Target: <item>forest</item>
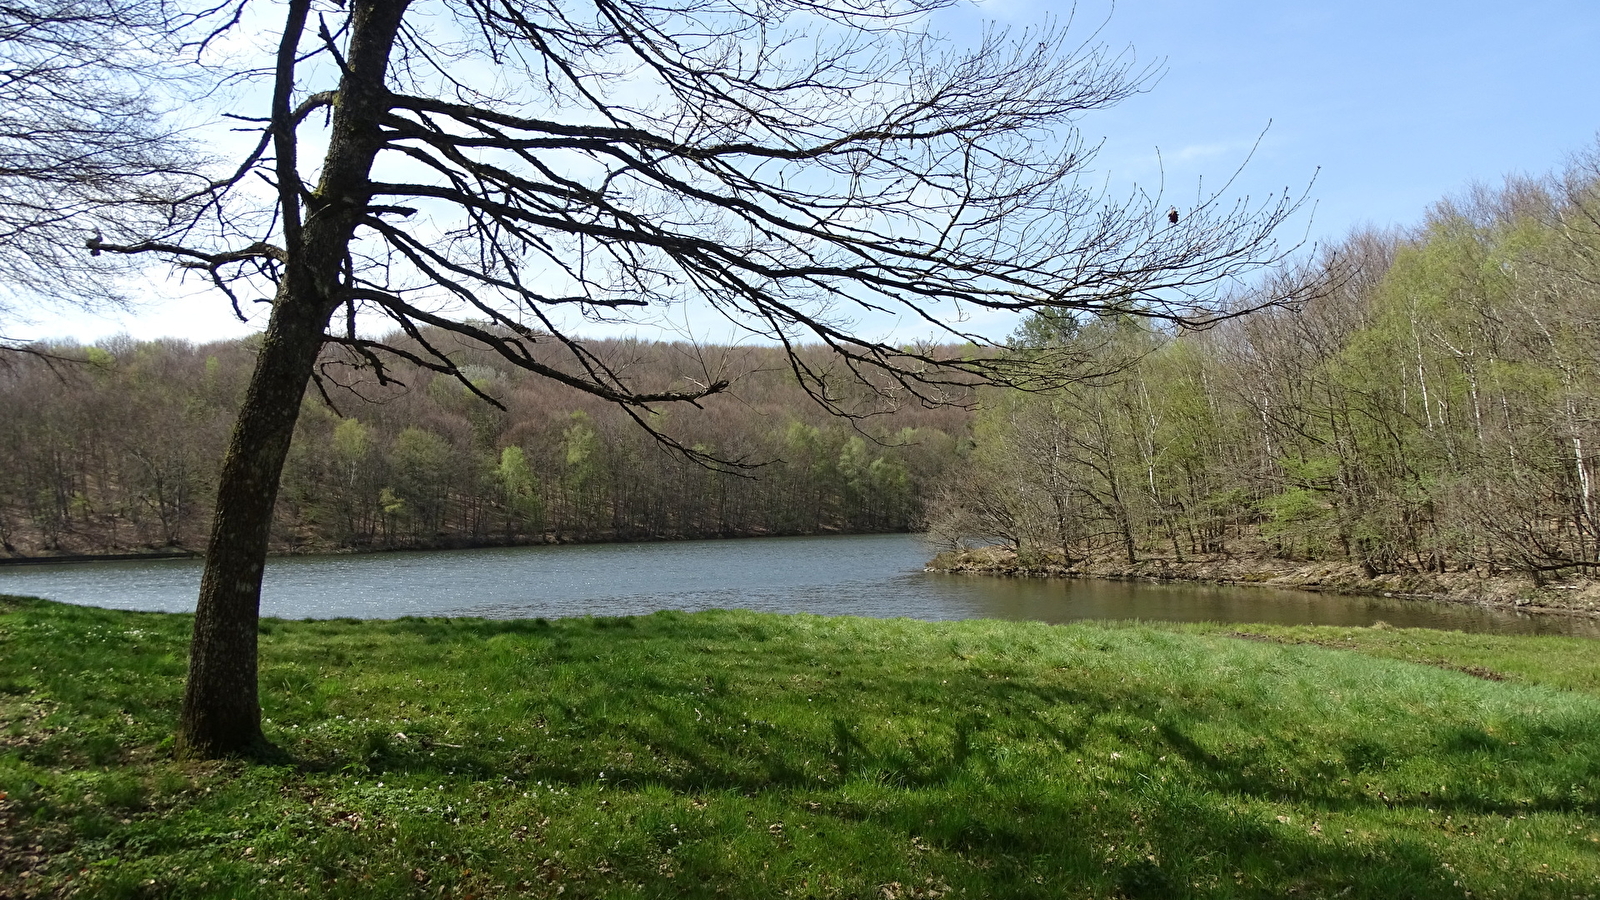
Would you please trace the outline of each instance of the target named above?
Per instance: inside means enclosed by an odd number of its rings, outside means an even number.
[[[653,418],[650,426],[700,454],[732,463],[717,469],[661,444],[613,404],[516,368],[494,366],[490,354],[460,355],[465,381],[404,363],[390,368],[383,380],[341,367],[334,352],[325,355],[322,387],[304,402],[276,511],[272,545],[281,552],[910,530],[920,521],[920,501],[969,438],[971,412],[959,407],[862,408],[861,418],[831,417],[797,385],[776,348],[713,348],[620,340],[605,342],[597,353],[615,367],[666,383],[706,368],[708,354],[730,371],[738,389]],[[204,547],[215,493],[218,465],[253,362],[254,340],[208,344],[120,339],[89,346],[51,345],[7,360],[0,376],[0,537],[7,555],[131,553]],[[829,365],[820,349],[812,362]]]
[[[1187,332],[1131,315],[1085,319],[1036,313],[1016,336],[1015,346],[1054,345],[1084,373],[1071,386],[1039,391],[987,388],[953,406],[878,406],[863,388],[861,418],[834,418],[796,385],[780,350],[615,340],[603,345],[608,364],[665,384],[711,368],[728,371],[735,390],[651,419],[651,426],[699,454],[736,462],[719,470],[663,445],[606,401],[481,357],[462,356],[465,381],[402,363],[384,379],[345,370],[327,353],[321,390],[305,401],[277,509],[272,544],[281,551],[923,530],[950,546],[1004,543],[1026,558],[1060,560],[1234,555],[1355,562],[1370,577],[1383,573],[1463,571],[1594,575],[1600,559],[1600,148],[1550,178],[1518,178],[1438,203],[1412,230],[1356,232],[1281,278],[1316,283],[1318,290],[1263,282],[1238,296],[1239,309],[1259,307],[1263,293],[1312,297]],[[6,361],[0,380],[0,536],[7,555],[134,552],[203,546],[220,458],[252,359],[252,340],[203,345],[118,339],[93,346],[44,346]]]
[[[1173,333],[1129,317],[1088,321],[1036,318],[1026,326],[1120,373],[1046,393],[988,392],[975,428],[975,448],[929,509],[929,528],[949,543],[1002,542],[1027,558],[1071,564],[1088,558],[1162,556],[1170,560],[1229,554],[1356,563],[1368,578],[1391,572],[1518,572],[1540,581],[1556,573],[1592,575],[1600,564],[1597,485],[1600,441],[1600,150],[1589,150],[1550,178],[1518,178],[1438,203],[1414,230],[1355,232],[1289,277],[1320,280],[1322,286],[1307,302],[1237,317],[1209,330]]]

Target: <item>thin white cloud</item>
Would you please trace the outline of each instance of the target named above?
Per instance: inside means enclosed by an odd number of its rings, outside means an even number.
[[[1035,17],[1039,11],[1039,4],[1033,0],[971,0],[972,5],[985,17],[1008,20]]]
[[[1167,158],[1180,162],[1189,162],[1213,158],[1243,150],[1248,150],[1251,145],[1237,142],[1212,142],[1214,143],[1194,144],[1182,148]]]

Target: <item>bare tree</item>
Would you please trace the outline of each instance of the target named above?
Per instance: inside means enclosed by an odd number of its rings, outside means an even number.
[[[91,230],[117,242],[144,239],[180,223],[185,199],[205,184],[198,177],[191,147],[182,132],[166,124],[165,89],[183,80],[169,62],[178,49],[175,36],[192,20],[157,0],[15,0],[0,5],[0,315],[31,297],[91,304],[115,301],[114,267],[80,252],[84,233]]]
[[[261,141],[213,196],[211,231],[193,230],[183,240],[89,241],[94,252],[156,253],[207,273],[235,302],[254,289],[271,294],[272,314],[224,467],[196,620],[179,743],[187,754],[242,753],[262,741],[256,683],[256,629],[261,575],[277,484],[303,395],[329,342],[383,376],[394,353],[454,375],[453,351],[464,343],[491,349],[500,359],[617,403],[647,429],[657,404],[692,403],[729,387],[713,366],[658,385],[638,383],[570,329],[574,320],[650,319],[681,304],[701,304],[788,350],[791,370],[816,400],[842,413],[852,378],[887,396],[935,402],[975,381],[1027,383],[1052,371],[1048,354],[946,354],[869,337],[853,318],[885,311],[918,321],[945,340],[985,342],[960,324],[977,311],[1121,313],[1195,325],[1222,315],[1215,290],[1280,257],[1271,235],[1298,203],[1287,194],[1257,205],[1207,198],[1169,226],[1161,197],[1107,198],[1090,172],[1095,153],[1074,128],[1079,114],[1123,101],[1147,82],[1125,57],[1070,40],[1064,29],[985,34],[970,47],[951,47],[925,32],[928,14],[951,0],[460,0],[448,2],[288,0],[271,73],[271,106],[259,120]],[[386,316],[424,350],[384,346],[356,328],[361,314]],[[831,368],[793,350],[819,342],[835,351]],[[264,178],[273,195],[250,195]]]

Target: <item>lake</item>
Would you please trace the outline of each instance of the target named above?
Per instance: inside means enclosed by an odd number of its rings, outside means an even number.
[[[1350,597],[1265,588],[1063,579],[1026,579],[928,573],[922,567],[934,552],[915,535],[871,535],[533,547],[274,558],[267,563],[261,614],[287,618],[470,616],[501,618],[638,615],[665,609],[690,611],[717,608],[940,620],[983,618],[1061,622],[1098,619],[1242,622],[1363,626],[1382,621],[1394,626],[1506,633],[1558,633],[1600,636],[1600,622],[1407,600]],[[192,612],[202,566],[199,560],[147,560],[0,566],[0,592],[117,609]]]

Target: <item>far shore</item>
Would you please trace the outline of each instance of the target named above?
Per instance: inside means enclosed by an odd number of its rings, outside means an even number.
[[[364,543],[360,544],[294,544],[275,542],[269,549],[269,557],[284,557],[322,555],[359,555],[404,552],[420,552],[498,548],[736,540],[759,538],[792,537],[816,537],[903,533],[899,531],[844,532],[824,530],[810,533],[762,532],[732,534],[648,535],[621,537],[590,536],[578,537],[560,535],[464,538],[448,537],[430,541],[413,541],[391,544]],[[137,550],[121,548],[105,551],[38,551],[31,554],[15,552],[0,553],[0,566],[113,561],[128,561],[205,558],[201,548],[168,547]]]
[[[1146,555],[1134,562],[1102,556],[1069,564],[1059,554],[1031,553],[1021,558],[1013,549],[995,546],[939,553],[928,565],[928,571],[992,576],[1166,581],[1271,587],[1354,595],[1403,598],[1600,619],[1600,581],[1583,577],[1549,578],[1541,586],[1524,574],[1466,571],[1385,573],[1369,579],[1356,564],[1346,562],[1286,560],[1269,556],[1231,555],[1187,556],[1181,559]]]

